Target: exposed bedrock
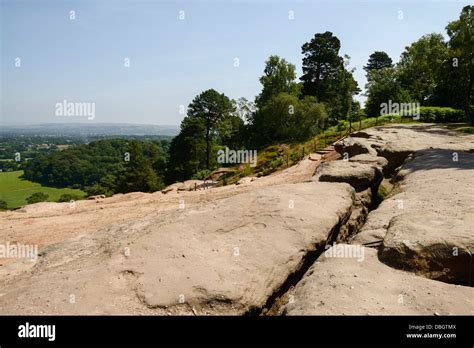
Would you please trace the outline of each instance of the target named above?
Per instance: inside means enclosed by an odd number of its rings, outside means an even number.
[[[376,165],[340,160],[337,161],[334,161],[323,163],[316,171],[313,181],[330,182],[342,182],[350,184],[358,192],[364,191],[370,188],[376,190],[383,177],[380,168]]]
[[[391,215],[385,229],[380,257],[382,261],[400,268],[411,270],[434,279],[474,286],[472,254],[474,250],[474,155],[467,152],[457,152],[453,155],[453,150],[434,149],[417,152],[415,159],[404,165],[398,175],[402,180],[399,188],[402,192],[389,198],[396,201],[397,215],[393,215],[383,207],[373,214],[381,216],[387,213]]]
[[[376,140],[372,140],[369,138],[361,138],[349,137],[335,143],[334,146],[335,150],[340,153],[342,157],[346,156],[351,157],[362,154],[376,155],[376,152],[372,145],[377,144]]]
[[[289,295],[290,300],[283,306],[281,312],[287,315],[437,315],[459,314],[470,315],[474,312],[474,288],[444,283],[418,276],[412,273],[395,269],[379,261],[376,249],[353,245],[338,244],[322,254]]]
[[[197,207],[187,206],[183,209],[125,223],[59,243],[44,249],[37,263],[31,268],[19,273],[5,266],[3,270],[0,309],[0,314],[198,314],[234,314],[259,313],[273,296],[306,269],[324,249],[327,242],[335,239],[339,230],[349,219],[355,199],[354,191],[348,184],[308,182],[261,188]],[[75,303],[69,302],[72,295]]]

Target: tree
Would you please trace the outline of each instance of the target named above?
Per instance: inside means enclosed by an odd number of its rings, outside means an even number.
[[[328,117],[325,105],[322,103],[318,103],[315,97],[311,96],[307,96],[300,100],[297,106],[295,115],[292,126],[295,140],[305,140],[317,134],[323,127],[325,122]]]
[[[210,169],[211,141],[218,122],[225,116],[230,114],[234,110],[231,102],[227,96],[219,93],[213,89],[210,89],[203,92],[194,99],[188,108],[188,116],[202,119],[204,121],[205,129],[206,153],[206,169]]]
[[[42,155],[27,161],[24,172],[24,178],[41,183],[47,186],[80,188],[93,195],[98,194],[110,195],[120,192],[128,192],[123,177],[128,169],[125,154],[130,152],[130,142],[124,139],[105,139],[76,146],[60,151],[55,151],[46,155]],[[144,157],[143,161],[149,163],[158,180],[158,188],[162,183],[162,177],[165,173],[167,145],[166,141],[154,140],[156,141],[137,141]]]
[[[292,64],[287,62],[286,60],[275,55],[271,55],[266,62],[264,71],[264,75],[260,77],[260,82],[263,86],[262,91],[256,98],[256,105],[261,109],[269,99],[281,93],[284,93],[298,95],[298,85],[295,81],[296,77],[296,67]]]
[[[440,83],[439,78],[441,65],[448,59],[448,49],[443,37],[441,34],[433,33],[422,37],[405,49],[401,56],[400,62],[397,67],[398,71],[398,79],[402,87],[406,89],[411,95],[416,100],[422,105],[432,105],[436,89]]]
[[[128,154],[125,166],[125,171],[122,177],[120,187],[122,192],[132,192],[136,191],[145,192],[152,192],[162,188],[162,183],[159,182],[156,172],[153,169],[149,160],[144,155],[143,149],[140,142],[134,140],[129,143]]]
[[[49,195],[42,192],[37,192],[26,198],[27,203],[30,204],[47,201],[47,200],[49,197]]]
[[[302,96],[315,96],[318,102],[324,102],[333,122],[340,118],[347,118],[349,113],[353,95],[360,91],[352,75],[353,72],[346,69],[349,59],[348,55],[344,57],[339,56],[340,44],[339,39],[330,32],[316,34],[312,40],[302,46],[303,57],[303,75],[300,79],[303,81]]]
[[[226,115],[219,121],[217,125],[218,143],[224,146],[234,149],[240,148],[243,142],[244,130],[244,122],[236,113]]]
[[[350,71],[346,70],[346,66],[348,66],[350,57],[346,55],[345,58],[344,69],[340,70],[338,89],[335,100],[337,99],[336,108],[338,115],[346,119],[349,119],[351,115],[354,102],[353,95],[359,94],[361,90],[358,88],[358,84],[353,77],[353,73],[355,70],[355,68]]]
[[[177,181],[182,181],[189,178],[198,171],[206,168],[206,142],[205,137],[206,129],[204,119],[196,117],[192,117],[186,116],[181,123],[180,133],[172,139],[169,151],[169,162],[166,181],[169,183],[173,183]]]
[[[470,5],[464,7],[461,12],[459,19],[448,24],[446,28],[450,39],[448,43],[453,58],[452,62],[457,72],[456,76],[458,81],[459,88],[458,92],[462,97],[463,101],[462,103],[466,116],[470,121],[474,125],[474,115],[471,110],[471,104],[473,103],[474,71],[474,6]]]
[[[327,116],[324,104],[316,102],[316,97],[308,96],[301,100],[296,95],[285,93],[281,93],[273,97],[260,109],[256,112],[254,122],[252,125],[252,133],[254,134],[253,143],[256,147],[262,147],[271,144],[281,142],[304,140],[317,133]]]
[[[302,77],[299,79],[303,81],[303,95],[315,96],[319,101],[323,101],[327,100],[327,92],[331,89],[331,85],[340,71],[343,67],[343,58],[339,56],[340,44],[339,39],[330,32],[326,31],[325,33],[317,33],[311,41],[306,43],[302,47],[302,52],[304,56],[302,65],[303,73]]]
[[[356,121],[359,121],[359,131],[362,127],[362,120],[365,116],[364,111],[361,109],[360,102],[356,101],[353,101],[351,111],[349,117],[350,127],[352,130],[352,123]]]
[[[372,70],[370,73],[371,77],[366,86],[367,93],[366,94],[368,98],[365,107],[366,112],[369,117],[376,117],[380,116],[381,109],[381,105],[390,101],[394,103],[403,103],[411,101],[409,93],[401,87],[396,78],[396,72],[394,68],[385,68],[378,70]]]
[[[235,110],[234,114],[242,119],[244,123],[248,123],[247,124],[252,122],[253,115],[256,111],[256,107],[255,103],[252,102],[243,97],[242,97],[236,100],[232,100]]]
[[[369,73],[374,70],[379,70],[385,68],[389,68],[393,67],[392,60],[385,51],[376,51],[370,55],[369,58],[367,65],[362,68],[368,73]]]

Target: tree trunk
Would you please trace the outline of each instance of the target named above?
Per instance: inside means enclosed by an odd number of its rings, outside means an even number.
[[[471,68],[471,70],[468,87],[465,98],[465,112],[466,116],[470,123],[470,124],[474,126],[474,115],[471,111],[470,103],[471,99],[471,93],[473,86],[474,73],[473,73]]]
[[[210,129],[209,125],[207,125],[206,130],[206,167],[208,171],[210,168]]]

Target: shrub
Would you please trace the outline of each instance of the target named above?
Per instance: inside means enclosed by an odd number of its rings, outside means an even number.
[[[336,129],[339,133],[340,132],[347,129],[348,127],[348,122],[347,122],[343,120],[339,120],[337,124]]]
[[[114,192],[107,188],[100,185],[100,184],[97,183],[91,186],[85,187],[85,190],[88,196],[101,195],[111,196]]]
[[[79,200],[80,198],[80,196],[73,194],[65,193],[67,194],[63,194],[59,197],[58,202],[70,202],[72,200]]]
[[[0,210],[7,210],[7,202],[3,200],[0,200]]]
[[[284,162],[282,157],[280,157],[270,162],[270,166],[272,170],[274,170],[278,168],[283,165]]]
[[[204,169],[195,173],[191,178],[191,179],[196,180],[204,180],[211,172],[211,170]]]
[[[464,111],[447,107],[420,107],[420,120],[424,122],[445,123],[451,123],[462,122],[466,121]]]
[[[240,177],[243,177],[251,175],[253,172],[253,168],[249,165],[247,164],[243,170],[240,174]]]
[[[47,201],[47,200],[49,197],[49,195],[42,192],[37,192],[26,198],[27,203],[30,204]]]

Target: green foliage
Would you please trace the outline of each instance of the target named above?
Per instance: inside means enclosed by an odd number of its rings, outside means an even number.
[[[464,112],[460,110],[447,107],[420,107],[420,120],[424,122],[449,123],[462,122],[467,121]]]
[[[111,196],[115,193],[109,189],[110,188],[105,187],[98,183],[93,184],[93,185],[85,187],[84,191],[85,190],[88,196],[101,195]]]
[[[457,92],[461,97],[462,101],[461,103],[466,115],[472,124],[474,124],[474,114],[470,107],[474,102],[474,13],[474,5],[468,5],[463,8],[459,19],[448,24],[446,28],[450,39],[448,44],[451,50],[451,54],[453,65],[457,69],[452,72],[451,77],[455,77],[451,81],[456,82]]]
[[[191,179],[196,180],[203,180],[212,172],[210,171],[212,170],[204,169],[195,173],[191,178]]]
[[[450,40],[446,42],[441,34],[432,33],[424,36],[406,48],[401,56],[399,64],[395,67],[390,67],[366,69],[368,82],[366,87],[368,99],[366,105],[367,115],[378,117],[381,103],[386,103],[390,100],[395,103],[418,102],[423,106],[439,106],[450,107],[463,110],[467,118],[474,124],[474,114],[470,106],[474,103],[474,40],[474,5],[464,7],[458,20],[449,23],[446,29]],[[451,113],[448,117],[432,114],[424,118],[430,120],[442,120],[447,123],[449,119],[461,119]],[[372,54],[367,67],[374,65]]]
[[[393,67],[392,60],[385,51],[376,51],[370,55],[369,58],[367,65],[363,68],[368,74],[368,76],[370,76],[370,72],[374,70],[379,70],[385,68],[389,68]]]
[[[262,86],[262,91],[256,98],[256,105],[260,108],[264,106],[271,98],[282,93],[298,96],[299,94],[298,86],[295,82],[296,76],[296,67],[280,57],[273,55],[266,61],[266,65],[264,70],[264,74],[260,79]]]
[[[379,117],[381,110],[382,103],[389,103],[390,100],[393,103],[407,103],[413,101],[407,91],[401,87],[399,83],[396,79],[396,70],[393,68],[384,68],[377,70],[373,70],[369,72],[370,78],[366,86],[368,98],[366,104],[365,110],[368,116],[373,117]]]
[[[49,195],[42,192],[37,192],[26,198],[27,203],[30,204],[47,201],[49,197]]]
[[[308,42],[302,46],[303,62],[302,67],[304,75],[300,78],[303,82],[303,94],[315,96],[320,101],[328,100],[328,92],[332,89],[332,85],[343,66],[343,59],[339,55],[340,45],[340,40],[327,30],[325,33],[318,33]]]
[[[90,194],[111,194],[121,192],[138,191],[142,190],[147,192],[156,190],[163,186],[163,177],[166,167],[166,144],[159,141],[145,141],[117,139],[109,139],[92,142],[86,145],[81,145],[38,157],[26,163],[24,177],[47,186],[58,187],[78,187],[85,190]],[[130,157],[129,163],[126,158]]]
[[[231,114],[227,114],[218,123],[216,127],[218,138],[218,144],[224,144],[228,147],[234,149],[239,148],[243,142],[244,124],[243,120],[239,116]]]
[[[181,130],[179,134],[171,140],[169,155],[169,162],[166,180],[167,183],[172,183],[178,181],[183,181],[191,177],[195,173],[202,169],[206,169],[206,154],[205,127],[203,118],[188,117],[184,118],[181,124]]]
[[[468,134],[474,134],[474,127],[462,126],[464,127],[460,127],[453,129],[456,131],[457,131]]]
[[[81,199],[81,196],[73,194],[65,193],[67,194],[63,194],[59,197],[58,202],[67,202],[79,200]]]
[[[339,132],[343,131],[347,129],[348,129],[348,124],[347,122],[343,120],[339,120],[336,126],[336,130]]]
[[[413,43],[402,53],[400,61],[398,65],[398,79],[402,88],[406,89],[414,99],[424,105],[432,103],[435,92],[438,82],[439,71],[442,65],[448,59],[448,48],[442,35],[433,33],[422,37],[417,41]]]
[[[169,165],[166,178],[167,184],[188,179],[204,169],[209,171],[216,166],[217,160],[216,153],[219,146],[227,146],[235,149],[241,147],[244,140],[243,135],[245,128],[243,118],[251,120],[254,107],[243,97],[236,102],[231,100],[223,94],[211,89],[203,92],[194,98],[188,109],[188,116],[182,120],[180,133],[171,141],[170,150]]]
[[[0,210],[6,210],[8,209],[7,204],[7,202],[3,200],[0,200]]]
[[[303,71],[303,76],[299,79],[303,81],[302,92],[303,96],[314,96],[318,101],[326,104],[326,108],[331,120],[336,121],[340,118],[345,118],[349,116],[351,107],[352,97],[360,91],[352,75],[353,71],[346,70],[349,58],[348,56],[343,57],[339,56],[340,42],[332,33],[328,32],[315,34],[314,38],[309,42],[302,45],[303,61],[302,67]]]
[[[387,198],[389,194],[389,192],[386,187],[382,184],[380,184],[378,189],[377,194],[374,201],[374,205],[375,207],[379,206],[381,202]]]
[[[153,192],[162,189],[164,186],[148,159],[145,155],[145,151],[142,147],[141,143],[137,141],[133,141],[128,144],[127,153],[129,153],[129,160],[125,162],[123,175],[118,185],[120,192],[132,192],[136,191],[145,192]],[[101,185],[104,186],[104,182],[100,181]],[[111,182],[112,186],[115,182]]]
[[[255,136],[253,140],[253,145],[257,147],[262,147],[269,144],[277,142],[291,142],[304,140],[318,133],[323,123],[327,118],[327,114],[324,105],[316,102],[316,98],[308,96],[301,100],[292,94],[282,93],[271,98],[264,107],[259,110],[255,115],[251,130]]]
[[[213,89],[209,89],[196,96],[188,107],[188,116],[192,118],[197,118],[202,120],[205,128],[204,138],[206,143],[206,169],[211,169],[211,161],[212,143],[217,124],[224,118],[228,116],[235,111],[234,105],[227,96],[219,93]]]

